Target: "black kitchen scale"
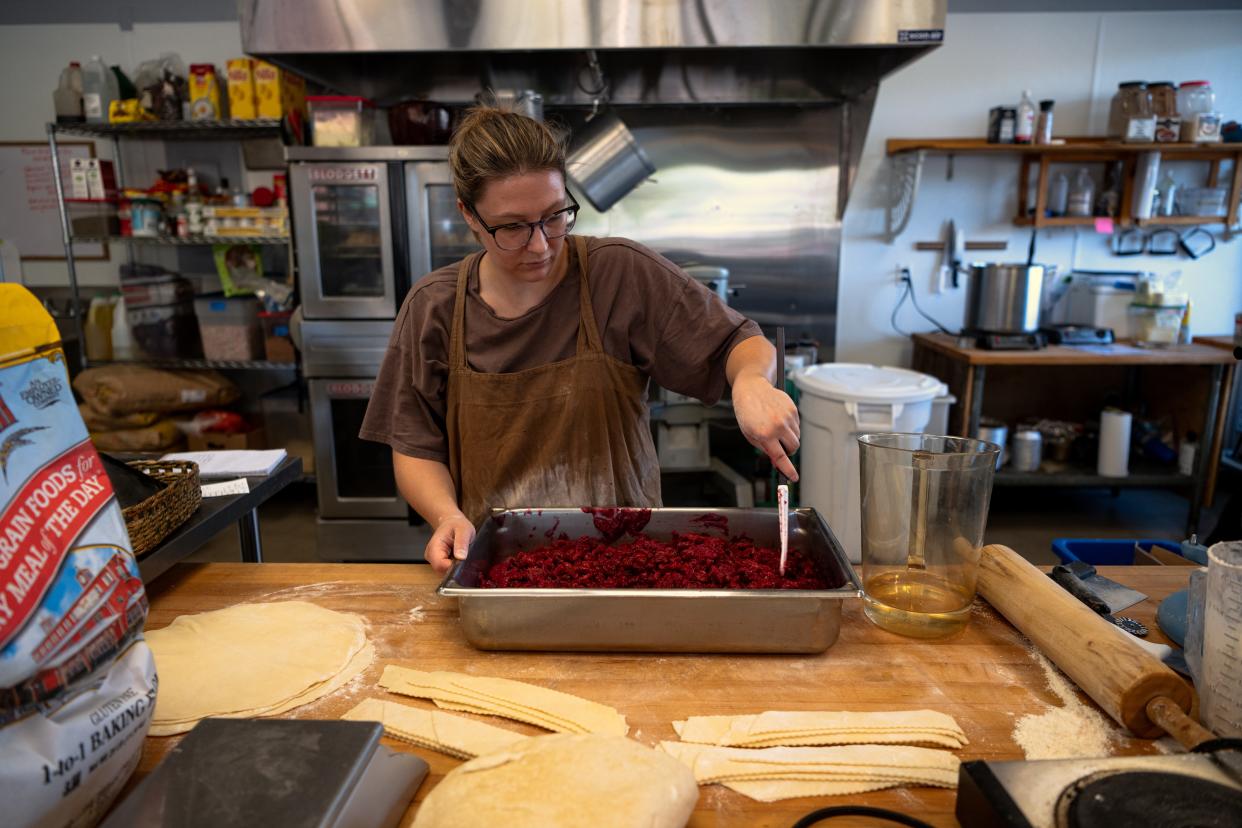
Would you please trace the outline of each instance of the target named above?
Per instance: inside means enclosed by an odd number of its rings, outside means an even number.
[[[1092,759],[993,762],[969,761],[961,766],[955,815],[963,828],[1088,828],[1190,826],[1201,828],[1237,828],[1242,814],[1242,750],[1224,749],[1213,752]]]
[[[1019,333],[1011,333],[975,331],[964,331],[959,338],[959,347],[973,347],[986,350],[1003,350],[1008,351],[1039,350],[1045,348],[1048,342],[1043,332]]]
[[[1115,340],[1114,331],[1109,328],[1099,328],[1091,326],[1066,324],[1046,327],[1041,330],[1050,344],[1067,345],[1112,345]]]
[[[181,828],[239,828],[243,826],[338,828],[363,825],[384,828],[398,824],[429,768],[418,756],[394,752],[379,744],[383,726],[375,722],[261,719],[206,719],[199,723],[107,818],[100,828],[139,826],[177,826]]]

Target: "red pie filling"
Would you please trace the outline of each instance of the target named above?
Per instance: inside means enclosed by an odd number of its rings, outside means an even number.
[[[832,589],[818,573],[811,559],[799,550],[790,548],[785,576],[779,575],[779,551],[757,545],[745,535],[727,539],[694,533],[674,533],[669,541],[660,541],[644,536],[610,546],[601,538],[581,537],[573,541],[564,536],[544,547],[520,551],[491,567],[481,583],[485,587],[711,589]]]

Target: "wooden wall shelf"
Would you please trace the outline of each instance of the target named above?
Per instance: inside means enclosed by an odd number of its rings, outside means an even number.
[[[1176,142],[1172,143],[1126,143],[1098,137],[1067,137],[1064,144],[1006,144],[990,143],[983,139],[969,138],[889,138],[886,143],[886,152],[890,156],[908,152],[921,151],[937,154],[1008,154],[1031,155],[1080,155],[1086,153],[1097,153],[1110,156],[1159,151],[1172,160],[1181,160],[1180,155],[1192,159],[1210,159],[1213,155],[1229,159],[1242,153],[1242,143],[1223,143],[1205,144]]]
[[[1063,144],[998,144],[975,138],[891,138],[886,141],[886,152],[891,157],[917,153],[920,161],[924,154],[950,155],[1005,155],[1018,157],[1021,161],[1018,209],[1013,224],[1020,226],[1049,227],[1093,226],[1098,217],[1045,216],[1051,164],[1123,162],[1123,169],[1119,215],[1112,217],[1116,227],[1221,224],[1232,228],[1239,222],[1239,202],[1242,195],[1242,143],[1197,144],[1193,143],[1126,143],[1098,137],[1068,137]],[[1232,162],[1225,216],[1173,216],[1136,219],[1130,213],[1138,154],[1159,151],[1164,161],[1201,161],[1209,164],[1206,186],[1214,187],[1220,184],[1222,163]],[[1029,198],[1032,168],[1037,172],[1034,205]]]

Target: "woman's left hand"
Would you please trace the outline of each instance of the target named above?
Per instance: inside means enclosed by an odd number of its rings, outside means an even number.
[[[789,458],[800,446],[800,423],[796,406],[785,392],[776,388],[761,374],[746,374],[737,378],[733,384],[732,396],[736,419],[747,440],[766,454],[777,469],[792,481],[798,481],[798,474]]]

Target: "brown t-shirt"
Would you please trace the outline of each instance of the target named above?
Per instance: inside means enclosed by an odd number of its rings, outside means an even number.
[[[731,349],[744,339],[761,334],[760,327],[723,303],[720,298],[660,255],[635,242],[620,238],[588,238],[588,277],[594,311],[606,353],[636,367],[663,387],[714,404],[727,387],[725,364]],[[449,343],[459,264],[452,264],[428,274],[413,286],[400,308],[359,436],[364,439],[385,443],[404,455],[447,463],[446,405]],[[574,356],[579,322],[579,271],[573,244],[568,244],[569,266],[565,277],[540,304],[513,320],[500,317],[480,297],[477,265],[471,269],[466,289],[466,359],[473,370],[486,373],[514,373]]]

